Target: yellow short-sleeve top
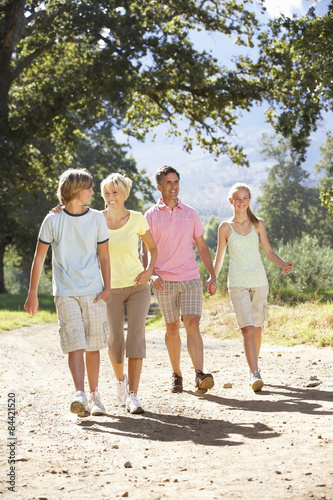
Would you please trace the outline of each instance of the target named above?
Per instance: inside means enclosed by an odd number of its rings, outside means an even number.
[[[135,282],[134,280],[144,269],[139,257],[139,249],[138,244],[139,236],[144,235],[149,228],[148,223],[145,218],[141,213],[134,211],[130,211],[130,215],[128,220],[124,226],[118,229],[113,230],[109,229],[109,250],[111,269],[111,288],[120,288],[134,286]]]

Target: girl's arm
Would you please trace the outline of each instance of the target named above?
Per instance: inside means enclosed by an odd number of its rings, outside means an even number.
[[[263,221],[259,220],[258,232],[260,243],[262,247],[267,258],[272,262],[281,268],[286,275],[291,271],[293,264],[285,261],[278,256],[273,250],[268,239],[265,226]]]
[[[227,222],[223,222],[218,229],[218,240],[217,249],[214,261],[214,269],[216,277],[217,278],[220,272],[222,267],[227,245],[228,238],[230,235],[231,230]]]
[[[107,302],[111,293],[111,282],[110,261],[110,257],[108,247],[108,241],[97,245],[97,249],[104,286],[103,291],[98,295],[94,301],[95,302],[101,299]]]
[[[136,283],[133,288],[135,288],[141,284],[149,283],[148,282],[153,272],[157,257],[157,248],[155,242],[151,233],[149,229],[141,236],[142,242],[142,259],[145,270],[141,273],[135,278]]]
[[[38,298],[37,294],[38,290],[38,286],[43,266],[49,245],[45,243],[38,241],[36,248],[33,262],[31,270],[29,290],[27,299],[25,303],[24,308],[28,313],[33,316],[37,313],[39,304],[38,303]]]

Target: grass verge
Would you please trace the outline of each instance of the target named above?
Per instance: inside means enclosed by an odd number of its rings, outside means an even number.
[[[28,315],[24,309],[24,304],[26,299],[26,295],[20,294],[0,294],[0,332],[12,330],[26,326],[30,326],[40,324],[57,322],[57,317],[54,302],[52,296],[42,295],[38,296],[39,302],[39,309],[37,313],[34,317]]]
[[[306,292],[307,300],[296,303],[291,296],[286,304],[281,303],[281,297],[277,301],[270,296],[269,317],[265,326],[263,341],[269,343],[290,346],[300,344],[311,344],[317,346],[328,346],[333,347],[333,301],[324,299],[333,295],[331,290],[317,292],[312,294],[312,300],[309,300],[310,294]],[[33,317],[29,316],[23,308],[27,296],[18,294],[0,294],[0,332],[7,331],[27,326],[46,323],[57,322],[53,296],[39,295],[39,312]],[[205,297],[201,325],[202,333],[222,338],[241,339],[241,334],[236,323],[227,294],[218,294],[212,297]],[[161,313],[157,313],[147,319],[147,331],[163,327],[164,323]]]
[[[263,338],[263,342],[288,346],[303,344],[311,344],[319,347],[328,346],[333,347],[333,302],[330,301],[324,302],[316,298],[299,303],[278,304],[272,304],[268,306],[269,317],[266,323]],[[208,334],[221,338],[226,338],[241,339],[241,334],[237,326],[231,307],[229,299],[227,295],[217,295],[213,297],[205,298],[204,303],[201,325],[202,332]]]

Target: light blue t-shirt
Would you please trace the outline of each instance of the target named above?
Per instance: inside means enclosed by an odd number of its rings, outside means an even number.
[[[52,248],[53,295],[58,296],[81,296],[99,293],[103,290],[103,282],[98,264],[97,245],[108,241],[109,237],[106,221],[102,213],[92,209],[88,208],[83,214],[71,214],[64,209],[59,213],[51,213],[46,216],[41,226],[38,238],[42,243],[50,244]]]

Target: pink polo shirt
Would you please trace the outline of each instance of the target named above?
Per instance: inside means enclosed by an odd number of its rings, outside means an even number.
[[[163,202],[161,197],[159,202],[146,212],[145,216],[158,249],[158,255],[154,270],[164,281],[185,281],[200,278],[199,268],[196,259],[196,255],[193,247],[194,239],[204,234],[205,230],[196,211],[191,207],[184,204],[178,199],[178,204],[173,210]]]

